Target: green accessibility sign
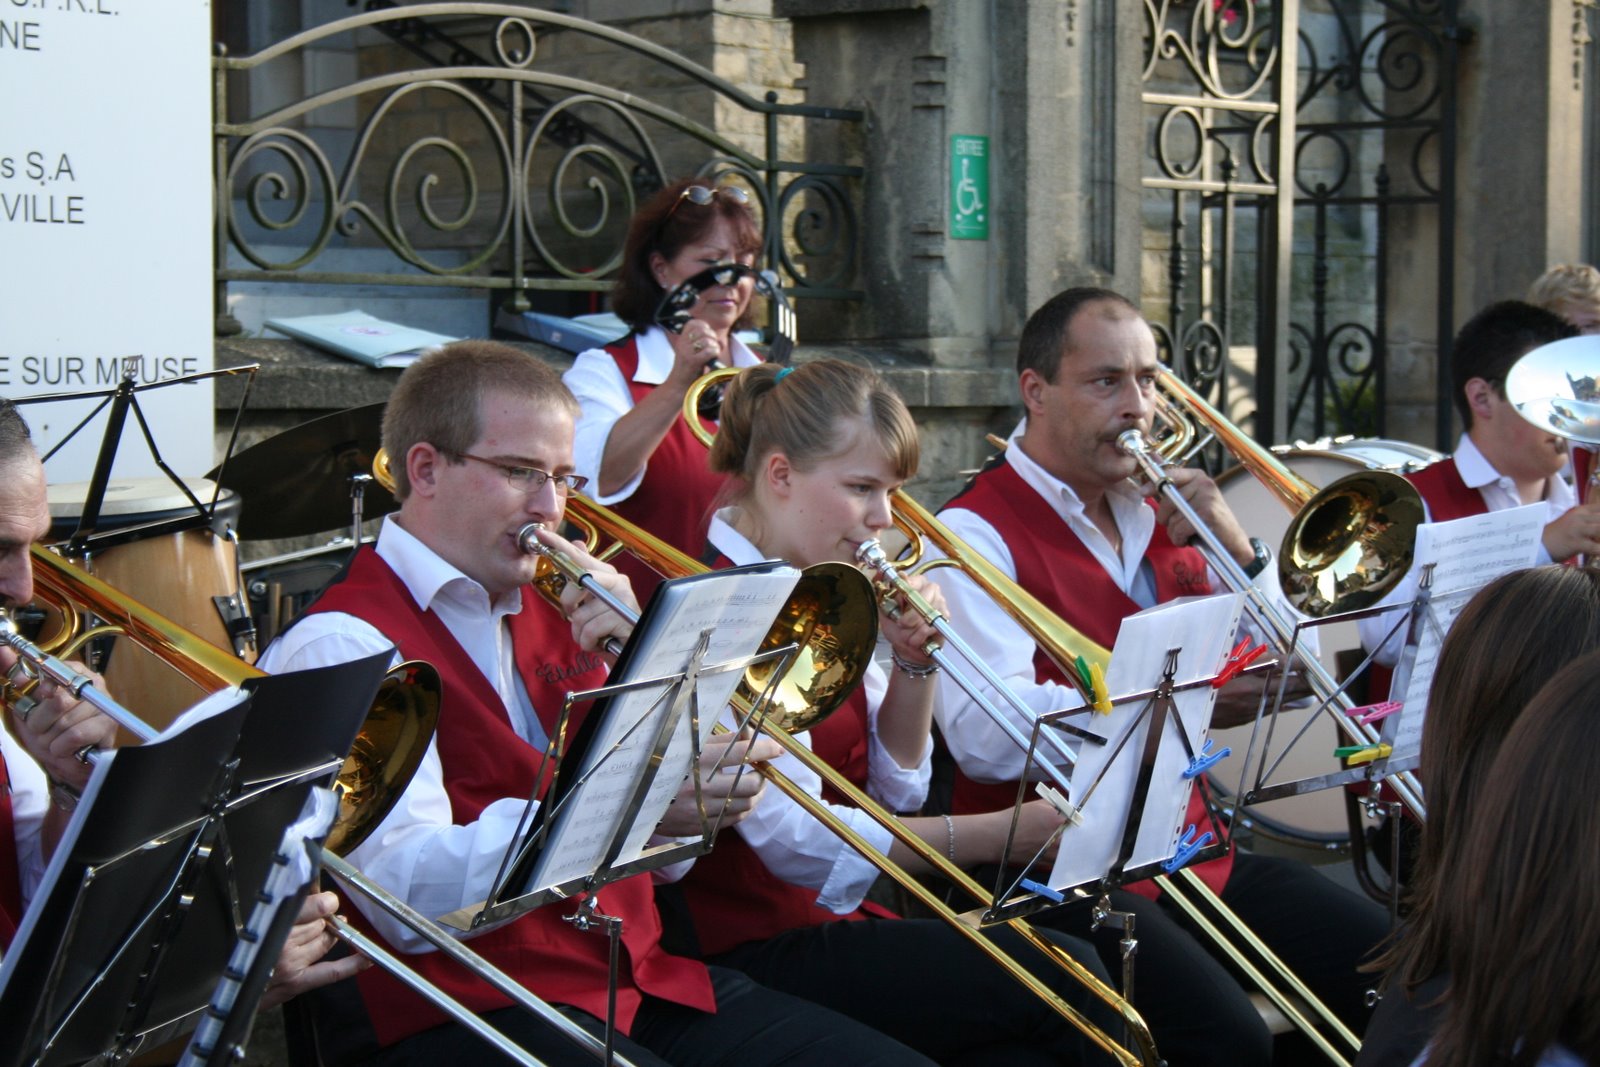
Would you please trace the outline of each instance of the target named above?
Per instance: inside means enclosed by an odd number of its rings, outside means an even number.
[[[951,135],[950,206],[949,236],[955,239],[987,240],[989,235],[989,138],[984,136]]]

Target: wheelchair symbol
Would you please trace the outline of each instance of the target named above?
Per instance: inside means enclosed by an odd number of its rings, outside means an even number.
[[[961,163],[961,176],[956,185],[956,205],[958,214],[965,216],[977,215],[982,212],[985,206],[980,197],[978,186],[969,173],[970,159],[962,158]]]

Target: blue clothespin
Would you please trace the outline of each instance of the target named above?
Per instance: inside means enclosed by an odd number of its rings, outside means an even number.
[[[1183,779],[1193,779],[1206,771],[1212,766],[1231,755],[1231,747],[1224,747],[1220,752],[1210,753],[1215,739],[1208,738],[1199,754],[1193,757],[1182,774]]]
[[[1162,864],[1163,871],[1172,875],[1188,864],[1193,857],[1214,839],[1214,834],[1208,830],[1196,840],[1197,825],[1191,823],[1178,840],[1176,853]]]
[[[1030,879],[1023,878],[1018,881],[1021,888],[1058,903],[1063,903],[1065,899],[1064,895],[1048,886]]]

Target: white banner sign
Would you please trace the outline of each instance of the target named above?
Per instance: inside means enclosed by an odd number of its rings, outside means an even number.
[[[0,96],[6,107],[0,130],[0,397],[110,391],[131,364],[143,385],[211,369],[213,353],[210,138],[209,0],[0,0]],[[181,474],[196,475],[212,467],[213,389],[208,381],[140,391],[137,398],[164,460]],[[42,454],[52,449],[101,401],[96,398],[26,405],[23,410]],[[47,464],[52,482],[88,480],[107,419],[103,410]],[[114,471],[125,478],[157,473],[135,419],[129,418]]]

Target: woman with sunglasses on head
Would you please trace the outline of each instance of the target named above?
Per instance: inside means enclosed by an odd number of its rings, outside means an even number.
[[[935,919],[899,919],[862,901],[878,873],[873,865],[788,798],[769,793],[758,820],[724,832],[680,885],[705,958],[846,1014],[944,1063],[1046,1064],[1095,1062],[1099,1051],[1043,1002],[1029,995],[954,929]],[[915,472],[919,457],[918,433],[902,400],[875,372],[837,360],[819,360],[788,369],[765,364],[745,371],[729,386],[711,458],[712,469],[730,477],[726,506],[714,516],[708,537],[722,567],[778,558],[800,567],[826,562],[854,563],[855,549],[890,526],[890,494]],[[911,611],[882,612],[880,625],[892,669],[871,665],[858,692],[802,740],[846,778],[895,811],[916,811],[928,789],[935,666],[924,649],[935,631]],[[969,816],[907,817],[905,826],[962,865],[999,862],[1011,823],[1011,811]],[[918,871],[921,863],[863,812],[846,804],[792,757],[782,757],[776,767],[829,804],[835,815],[900,865]],[[989,936],[1106,1031],[1121,1034],[1114,1014],[1005,927]],[[1014,847],[1026,856],[1050,841],[1062,820],[1041,800],[1024,808]],[[1091,947],[1054,934],[1048,935],[1109,985]],[[911,582],[936,606],[943,606],[936,586],[918,577]]]
[[[1479,590],[1462,610],[1441,649],[1425,720],[1419,768],[1428,808],[1417,865],[1408,888],[1409,917],[1394,943],[1373,967],[1385,971],[1383,996],[1367,1028],[1357,1067],[1407,1067],[1423,1048],[1440,1015],[1439,997],[1449,983],[1449,956],[1452,934],[1440,917],[1440,899],[1451,890],[1448,868],[1481,836],[1494,834],[1500,815],[1481,799],[1492,765],[1504,741],[1542,684],[1568,663],[1600,645],[1600,573],[1586,568],[1547,566],[1507,573]]]
[[[683,179],[667,185],[634,214],[612,298],[612,310],[632,328],[630,334],[615,344],[581,353],[563,378],[583,407],[574,438],[576,470],[590,478],[590,496],[692,556],[701,549],[712,503],[722,480],[707,468],[704,447],[694,438],[680,411],[688,389],[713,363],[744,368],[762,361],[732,333],[746,318],[754,286],[751,276],[703,290],[680,334],[656,325],[656,311],[665,295],[686,280],[718,263],[752,266],[761,247],[761,234],[744,190],[707,179]],[[659,577],[623,556],[617,564],[631,579],[642,604]]]

